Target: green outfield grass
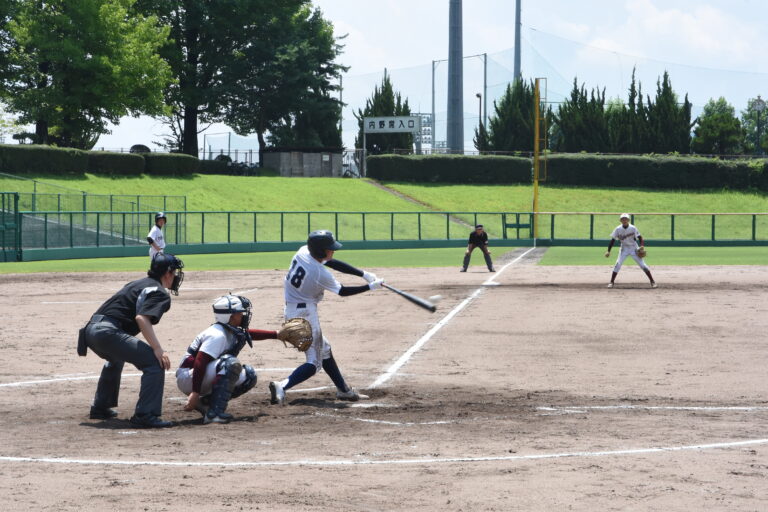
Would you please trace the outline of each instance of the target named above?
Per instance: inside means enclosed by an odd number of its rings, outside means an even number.
[[[463,248],[444,249],[372,250],[353,250],[338,252],[337,258],[362,268],[460,267],[463,254]],[[768,265],[768,247],[732,247],[698,248],[650,248],[647,262],[651,265],[689,266],[694,265]],[[148,266],[148,257],[129,257],[125,258],[105,258],[74,260],[59,260],[32,262],[12,262],[0,264],[0,274],[50,272],[144,272]],[[186,271],[219,270],[245,270],[286,269],[294,252],[199,255],[181,255]],[[618,253],[615,247],[609,259],[603,258],[604,248],[554,247],[547,250],[540,265],[569,265],[573,266],[596,265],[612,265]],[[482,259],[476,251],[473,257],[473,263],[482,266]],[[493,250],[495,256],[503,252],[500,247]]]
[[[768,247],[659,247],[649,249],[646,261],[650,266],[659,265],[681,266],[704,265],[768,265]],[[608,260],[603,256],[606,248],[596,247],[553,247],[548,249],[540,262],[541,265],[561,266],[565,265],[588,266],[613,265],[618,255],[618,247],[614,247]],[[635,265],[634,261],[628,259],[625,264]]]

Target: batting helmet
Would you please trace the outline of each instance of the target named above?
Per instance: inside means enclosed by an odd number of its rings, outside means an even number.
[[[240,327],[246,331],[250,321],[252,304],[250,300],[242,296],[230,295],[225,295],[216,299],[213,304],[213,311],[216,322],[225,324],[229,323],[232,314],[239,313],[243,313],[243,318]]]
[[[310,253],[314,258],[322,259],[326,257],[325,250],[337,250],[341,248],[342,244],[335,240],[332,232],[327,230],[318,230],[310,233],[307,241],[307,245]]]
[[[164,275],[169,271],[174,271],[174,279],[170,289],[177,296],[179,288],[184,278],[184,273],[181,269],[185,268],[182,260],[171,254],[165,253],[157,253],[152,260],[150,268],[147,273],[148,276],[159,280]]]
[[[163,212],[159,212],[155,214],[155,222],[157,223],[158,220],[163,219],[167,219],[164,213]]]

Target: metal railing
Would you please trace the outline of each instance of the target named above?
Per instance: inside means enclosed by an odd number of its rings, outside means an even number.
[[[608,240],[612,231],[618,224],[618,213],[588,212],[542,212],[536,215],[526,212],[338,212],[306,211],[302,212],[252,211],[208,212],[204,211],[166,212],[168,222],[163,230],[168,244],[224,244],[274,242],[297,242],[305,240],[308,232],[318,229],[331,229],[340,241],[464,241],[475,224],[483,224],[491,239],[499,241],[533,241],[534,222],[538,222],[538,240],[551,245],[587,245]],[[139,245],[146,244],[146,234],[154,222],[153,212],[50,212],[35,212],[34,217],[22,211],[22,239],[24,248],[89,247]],[[632,220],[646,239],[670,244],[696,242],[703,244],[725,241],[751,245],[768,245],[768,213],[635,213]]]

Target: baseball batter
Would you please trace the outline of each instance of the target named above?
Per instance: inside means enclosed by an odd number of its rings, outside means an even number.
[[[616,263],[613,270],[610,282],[607,287],[613,289],[616,277],[621,268],[624,261],[628,256],[633,258],[645,273],[649,279],[652,288],[657,288],[657,284],[653,278],[649,267],[637,253],[638,243],[640,248],[644,248],[644,242],[643,238],[636,227],[630,223],[630,215],[624,212],[620,217],[621,224],[614,229],[605,255],[606,259],[610,256],[610,252],[617,239],[620,243],[620,252]]]
[[[218,298],[213,302],[214,323],[197,335],[187,350],[176,373],[177,386],[189,398],[183,410],[188,411],[198,410],[203,416],[203,423],[227,423],[233,419],[232,415],[225,412],[230,399],[240,396],[254,387],[257,381],[257,374],[253,367],[238,360],[239,353],[247,343],[251,348],[253,339],[259,340],[277,338],[277,331],[249,329],[252,305],[250,300],[243,296],[227,295]]]
[[[488,236],[482,224],[475,225],[475,230],[470,233],[468,241],[468,245],[465,253],[462,267],[460,272],[466,272],[470,262],[471,254],[475,248],[479,248],[483,253],[486,264],[489,272],[495,272],[495,270],[492,263],[491,254],[488,248]]]
[[[162,229],[167,221],[165,214],[162,212],[158,212],[155,216],[155,225],[152,227],[147,236],[147,240],[150,246],[149,251],[150,261],[154,258],[156,254],[163,252],[166,245]]]
[[[318,303],[323,299],[324,291],[329,291],[345,297],[381,288],[384,281],[368,271],[362,271],[344,262],[333,259],[334,252],[342,247],[330,231],[322,230],[310,233],[306,244],[299,249],[293,257],[284,282],[285,307],[284,314],[286,319],[298,317],[307,319],[311,324],[313,341],[309,349],[305,352],[306,362],[295,369],[291,375],[283,380],[270,382],[271,404],[285,405],[285,391],[310,378],[322,367],[337,387],[336,398],[341,400],[356,401],[368,397],[360,394],[346,383],[334,358],[329,341],[322,333],[318,312]],[[363,277],[369,284],[358,286],[342,286],[326,267],[347,274]]]

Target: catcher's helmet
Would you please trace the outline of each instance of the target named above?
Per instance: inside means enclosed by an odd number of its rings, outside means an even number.
[[[147,273],[148,276],[159,280],[164,275],[169,271],[174,271],[174,279],[170,289],[175,295],[178,295],[178,290],[184,278],[184,274],[182,270],[184,267],[183,261],[171,254],[165,253],[157,253],[152,260],[150,268]]]
[[[243,313],[243,318],[239,327],[243,329],[247,329],[250,321],[252,304],[250,300],[242,296],[230,295],[225,295],[216,299],[213,304],[213,311],[216,322],[225,324],[229,323],[231,315],[237,313]]]
[[[326,257],[325,250],[337,250],[341,248],[342,244],[335,240],[332,232],[327,230],[318,230],[310,233],[307,241],[307,245],[310,253],[313,257],[321,259]]]
[[[160,219],[165,219],[167,222],[167,219],[164,213],[163,212],[159,212],[155,214],[155,223],[157,224]]]

